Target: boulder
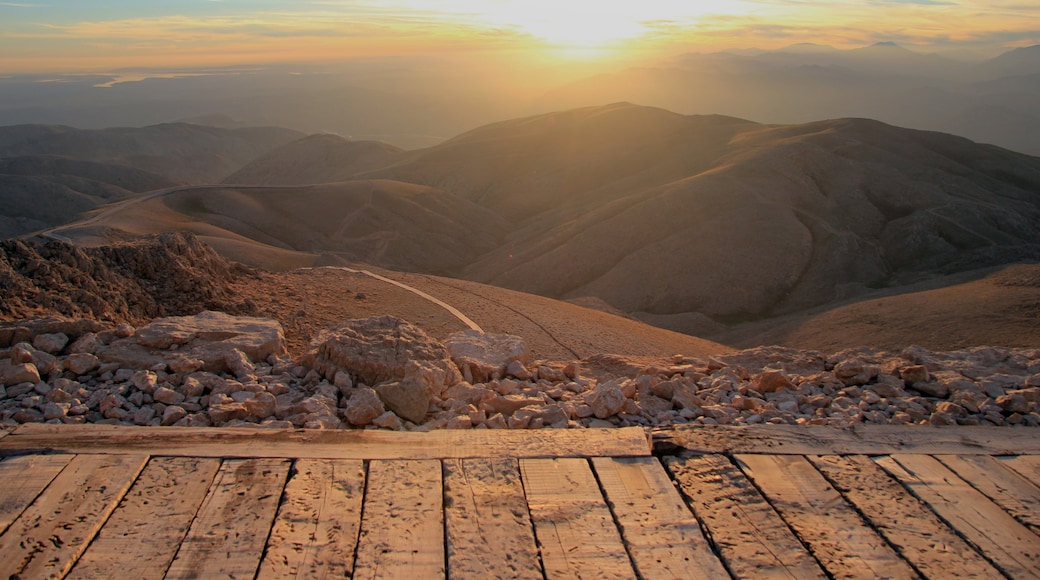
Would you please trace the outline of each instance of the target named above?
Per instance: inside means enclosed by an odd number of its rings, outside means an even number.
[[[447,349],[419,328],[403,320],[390,316],[356,319],[321,334],[301,360],[300,364],[315,370],[328,380],[335,381],[336,373],[347,372],[359,383],[374,385],[388,381],[401,381],[407,378],[416,383],[421,383],[434,395],[440,396],[444,389],[461,381],[459,370],[449,357]]]
[[[0,382],[5,386],[11,386],[23,383],[39,383],[41,378],[37,367],[31,363],[13,364],[5,360],[0,360]]]
[[[375,391],[386,408],[394,412],[397,416],[416,424],[421,424],[425,418],[431,400],[428,391],[420,385],[409,382],[394,381],[381,384],[376,387]]]
[[[370,388],[361,388],[354,391],[346,404],[344,411],[345,418],[353,425],[362,427],[372,424],[372,422],[385,413],[385,408],[383,403],[376,391]]]
[[[616,381],[609,381],[598,385],[585,395],[585,402],[592,408],[594,413],[597,418],[603,419],[621,412],[627,399]]]
[[[517,362],[523,365],[530,361],[531,353],[524,339],[518,336],[495,333],[486,333],[475,330],[467,330],[451,334],[444,342],[451,359],[459,368],[463,375],[472,383],[483,383],[506,376],[510,363]],[[514,367],[514,371],[520,370]]]
[[[55,333],[51,334],[40,334],[35,336],[32,343],[35,348],[53,355],[59,354],[69,342],[69,337],[63,333]]]
[[[77,375],[83,375],[97,368],[99,364],[99,360],[97,356],[89,353],[77,353],[69,355],[65,360],[64,365],[66,369]]]

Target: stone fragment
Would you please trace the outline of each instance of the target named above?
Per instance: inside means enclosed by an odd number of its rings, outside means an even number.
[[[923,365],[913,365],[900,369],[900,376],[907,385],[912,386],[918,383],[923,383],[931,380],[930,374],[927,367]]]
[[[187,411],[182,407],[175,405],[168,405],[163,412],[161,420],[161,426],[171,426],[187,416]]]
[[[39,371],[33,363],[12,364],[5,360],[0,360],[0,382],[5,386],[12,386],[24,383],[39,383],[41,378]]]
[[[602,419],[619,413],[623,409],[627,399],[616,381],[609,381],[598,385],[592,390],[586,394],[585,401],[593,410],[596,417]]]
[[[398,431],[404,430],[404,426],[399,417],[391,411],[387,411],[372,421],[372,425],[381,428],[390,429]]]
[[[224,354],[224,361],[229,371],[235,375],[239,380],[246,381],[252,381],[256,379],[255,373],[256,369],[254,364],[246,354],[237,348],[230,348]]]
[[[158,383],[156,372],[142,370],[135,373],[131,379],[131,381],[136,388],[143,392],[151,394],[157,387]]]
[[[381,384],[375,387],[376,392],[386,408],[392,411],[401,418],[416,424],[421,424],[425,418],[431,400],[428,391],[420,385],[408,382],[395,381]]]
[[[506,334],[486,333],[475,330],[468,330],[450,334],[444,342],[450,357],[464,375],[470,377],[470,382],[484,383],[490,380],[502,378],[507,372],[508,365],[513,362],[525,363],[529,362],[531,355],[526,342],[520,337]]]
[[[539,406],[544,404],[544,400],[540,398],[524,396],[525,395],[511,395],[503,396],[499,395],[482,402],[480,407],[486,411],[495,414],[501,414],[505,416],[510,416],[518,410],[525,407],[532,406]]]
[[[428,388],[433,395],[439,395],[443,389],[459,382],[461,378],[458,368],[450,359],[446,348],[415,325],[391,316],[352,320],[341,326],[321,334],[301,360],[302,365],[313,369],[329,380],[334,380],[336,372],[348,371],[358,382],[371,385],[389,381],[400,381],[406,378],[406,371],[410,366],[415,374],[421,368],[429,377]]]
[[[277,404],[276,396],[268,392],[258,392],[254,393],[250,392],[241,402],[249,416],[261,419],[266,419],[275,415]]]
[[[67,415],[70,405],[66,403],[62,404],[52,402],[48,402],[43,406],[42,411],[44,420],[48,420],[62,419]]]
[[[783,371],[775,370],[767,370],[753,376],[751,383],[753,388],[760,393],[768,393],[780,391],[786,389],[793,389],[794,387],[787,375]]]
[[[444,394],[445,400],[453,400],[477,406],[486,401],[496,397],[496,393],[488,388],[474,386],[464,382],[462,382],[447,389]]]
[[[97,356],[89,353],[78,353],[67,356],[64,362],[64,367],[68,370],[77,375],[84,375],[98,368],[100,362]]]
[[[97,333],[89,332],[80,336],[70,344],[66,350],[70,354],[96,354],[103,345],[99,339]]]
[[[153,399],[158,402],[168,405],[177,405],[181,403],[186,399],[185,395],[172,389],[164,387],[157,387],[152,394]]]
[[[225,402],[227,403],[211,404],[208,409],[208,414],[213,423],[217,425],[234,420],[239,420],[249,416],[247,409],[242,403],[232,402]]]
[[[513,377],[522,381],[528,381],[531,377],[531,373],[527,369],[525,365],[518,360],[514,360],[506,366],[506,375]]]
[[[156,412],[153,406],[144,406],[133,413],[133,422],[137,425],[143,426],[148,425],[151,420],[155,417]]]
[[[368,387],[356,389],[351,395],[347,402],[344,411],[344,415],[348,422],[356,426],[363,427],[373,423],[376,419],[384,414],[386,410],[382,401],[376,391]]]
[[[51,334],[38,334],[33,339],[33,347],[49,354],[56,355],[60,353],[69,342],[69,337],[62,333],[55,333]]]
[[[866,385],[878,375],[880,371],[879,367],[875,365],[866,363],[860,359],[851,359],[840,362],[834,366],[834,374],[841,382],[847,386],[858,385]]]

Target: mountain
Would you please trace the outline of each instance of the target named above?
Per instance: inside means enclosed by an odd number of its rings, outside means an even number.
[[[377,141],[352,141],[333,134],[315,134],[287,144],[255,159],[225,179],[225,183],[255,185],[302,185],[333,182],[346,180],[361,172],[386,165],[402,149]]]
[[[350,181],[319,186],[196,188],[157,197],[62,235],[96,237],[108,228],[143,233],[177,227],[191,229],[233,259],[277,267],[356,261],[402,270],[438,273],[577,303],[597,303],[668,328],[685,329],[692,323],[713,331],[889,294],[1014,263],[1040,261],[1040,159],[944,134],[904,129],[865,119],[840,119],[793,125],[764,125],[724,116],[686,116],[655,108],[619,103],[510,120],[478,128],[434,147],[413,151],[385,150],[385,167],[360,172]],[[264,160],[266,165],[288,168],[311,143],[296,144]],[[342,169],[334,159],[328,166],[308,165],[308,173],[341,177]]]
[[[449,193],[418,185],[380,180],[364,180],[309,186],[194,186],[136,203],[133,207],[82,227],[63,230],[67,236],[94,244],[117,239],[108,230],[137,234],[157,233],[175,229],[192,231],[218,251],[239,262],[281,270],[307,266],[359,262],[402,270],[432,273],[456,272],[499,245],[505,224],[496,214]]]
[[[187,183],[213,183],[219,181],[253,159],[275,148],[302,137],[300,133],[286,129],[265,127],[236,129],[226,129],[181,123],[157,125],[139,128],[117,128],[86,130],[50,125],[23,125],[0,127],[0,157],[53,156],[131,167],[163,176],[171,181]]]
[[[106,204],[132,197],[137,193],[174,186],[174,182],[164,177],[130,167],[58,157],[38,156],[0,157],[0,202],[4,209],[0,222],[0,239],[16,236],[70,222],[78,215]]]
[[[804,123],[826,118],[870,118],[905,127],[950,133],[1040,156],[1040,120],[1035,111],[1040,92],[1036,82],[1023,82],[1023,77],[1040,74],[1040,60],[1035,49],[1019,49],[984,63],[961,62],[932,54],[922,54],[889,42],[857,49],[841,50],[819,45],[797,45],[779,50],[750,53],[692,53],[654,64],[585,77],[551,89],[532,105],[534,111],[547,111],[620,101],[638,102],[687,114],[720,114],[770,123]]]

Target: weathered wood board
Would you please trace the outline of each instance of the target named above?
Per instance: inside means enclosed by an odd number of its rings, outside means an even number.
[[[74,455],[34,455],[20,457],[8,458],[0,462],[0,533],[4,532],[13,521],[20,515],[66,466]]]
[[[895,455],[890,457],[881,457],[874,460],[879,464],[967,539],[981,550],[1003,572],[1014,578],[1040,578],[1040,537],[1034,534],[933,457],[925,455]]]
[[[593,467],[613,513],[622,531],[623,538],[637,570],[643,578],[696,578],[713,579],[726,577],[727,573],[721,562],[711,549],[697,521],[657,459],[653,458],[592,458]]]
[[[848,501],[853,504],[902,555],[910,563],[925,576],[931,578],[953,577],[987,579],[1000,577],[1000,573],[918,499],[909,494],[905,488],[883,471],[867,456],[832,456],[810,456],[809,459]]]
[[[744,472],[750,477],[784,519],[808,546],[817,560],[835,578],[863,577],[916,579],[917,574],[857,513],[844,499],[804,457],[788,455],[738,455],[736,458]]]
[[[252,578],[256,575],[265,544],[275,516],[281,494],[287,478],[290,462],[286,459],[245,459],[224,461],[166,576],[170,579],[213,578]]]
[[[355,579],[399,578],[408,579],[444,578],[446,571],[444,540],[442,475],[440,461],[420,460],[390,461],[380,460],[371,462],[369,466],[367,490],[354,574]]]
[[[292,476],[285,488],[282,501],[267,546],[258,579],[347,578],[353,574],[353,561],[361,523],[362,503],[365,486],[365,467],[361,460],[321,460],[301,459],[295,463]]]
[[[881,425],[861,424],[850,430],[824,426],[790,425],[712,426],[683,425],[656,429],[652,434],[655,453],[672,453],[684,450],[698,454],[788,454],[795,455],[850,454],[884,455],[898,453],[937,454],[970,454],[993,455],[1040,454],[1040,440],[1034,429],[1011,429],[1004,427],[953,426],[949,427]]]
[[[220,466],[220,461],[215,459],[177,458],[152,458],[108,521],[72,570],[68,578],[163,578],[190,526]]]
[[[542,575],[537,547],[517,461],[513,459],[486,459],[449,459],[444,461],[445,522],[449,572],[452,579],[520,578],[541,579]]]
[[[29,507],[25,509],[0,538],[0,578],[34,578],[61,577],[66,574],[86,548],[144,467],[148,457],[138,455],[96,456],[85,455],[74,457]]]
[[[1036,485],[1038,481],[1031,482],[1016,472],[1003,466],[1000,462],[989,456],[977,456],[941,455],[935,457],[959,476],[988,497],[1011,515],[1035,532],[1040,533],[1040,488]]]
[[[483,457],[513,457],[649,456],[650,448],[646,432],[642,428],[602,429],[478,430],[438,430],[425,433],[372,430],[279,430],[236,428],[149,428],[100,425],[69,425],[25,424],[0,441],[0,455],[16,455],[45,452],[92,453],[143,453],[170,456],[208,457],[347,459],[433,459]]]
[[[520,464],[525,490],[538,541],[541,546],[544,569],[547,578],[574,578],[593,577],[607,579],[634,578],[635,574],[624,545],[587,460],[567,458],[563,459],[523,459]]]
[[[740,470],[724,456],[710,455],[690,458],[666,457],[664,463],[673,475],[694,513],[701,522],[731,572],[741,578],[762,577],[799,579],[813,578],[826,578],[825,573],[781,518]]]

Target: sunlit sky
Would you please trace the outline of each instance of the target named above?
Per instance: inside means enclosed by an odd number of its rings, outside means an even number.
[[[362,57],[468,51],[536,52],[570,58],[580,55],[606,58],[739,48],[778,48],[803,41],[848,48],[890,40],[923,52],[970,49],[993,55],[1017,47],[1040,44],[1040,0],[681,0],[306,0],[16,0],[0,2],[0,73],[100,71],[127,68],[197,67],[336,60]]]

